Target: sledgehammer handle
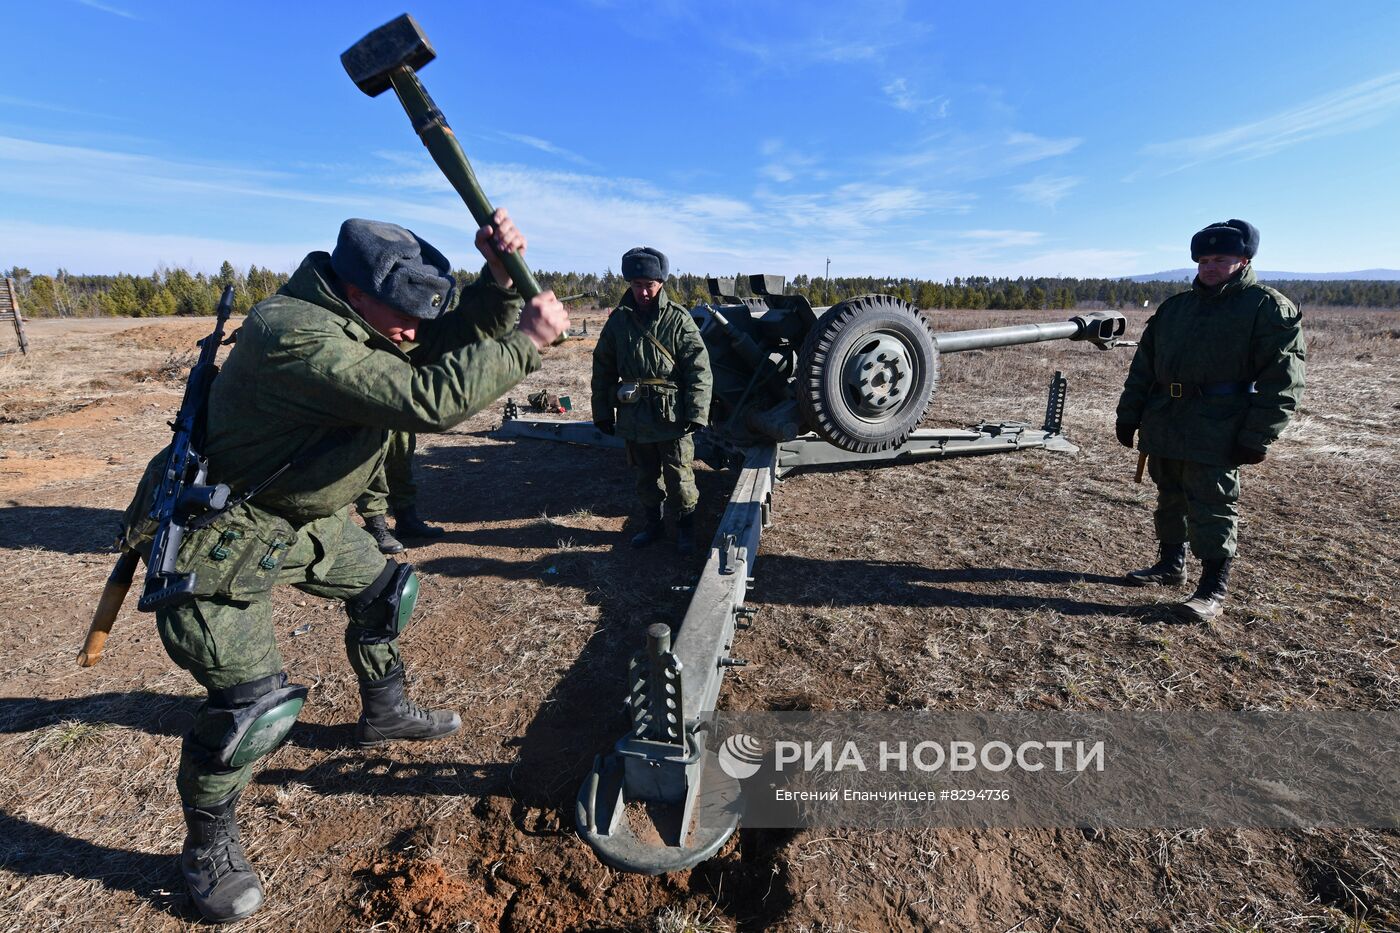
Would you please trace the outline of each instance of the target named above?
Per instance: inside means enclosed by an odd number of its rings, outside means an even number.
[[[134,550],[124,550],[111,571],[95,612],[83,646],[76,659],[80,667],[91,667],[100,660],[109,634],[132,583],[139,559],[139,553]]]
[[[401,65],[389,72],[390,82],[411,120],[414,129],[440,169],[459,194],[479,226],[491,225],[494,209],[478,182],[467,158],[457,139],[412,68]],[[515,290],[528,302],[543,291],[518,251],[498,255],[513,280]]]

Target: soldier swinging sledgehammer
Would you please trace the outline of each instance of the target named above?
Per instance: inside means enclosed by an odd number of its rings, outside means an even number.
[[[461,727],[457,712],[427,709],[408,699],[398,640],[413,615],[419,584],[411,566],[385,559],[371,536],[348,519],[351,504],[380,468],[389,431],[444,431],[488,405],[540,365],[539,352],[567,328],[567,314],[551,292],[539,295],[523,308],[497,252],[523,251],[526,241],[503,210],[476,237],[488,267],[474,284],[458,289],[444,255],[402,226],[366,220],[346,220],[333,253],[311,252],[280,293],[254,306],[209,393],[205,450],[209,482],[229,487],[237,497],[182,540],[175,569],[193,588],[187,599],[156,607],[157,626],[168,654],[209,692],[183,745],[177,784],[188,828],[180,865],[195,904],[209,921],[230,921],[248,916],[264,902],[261,883],[244,855],[233,810],[257,759],[273,751],[288,734],[308,691],[289,683],[274,636],[270,594],[279,582],[347,605],[346,653],[359,682],[363,710],[355,734],[359,746],[441,738]],[[153,461],[127,513],[124,545],[138,551],[151,548],[151,495],[167,460],[163,451]],[[236,495],[257,488],[250,500]]]

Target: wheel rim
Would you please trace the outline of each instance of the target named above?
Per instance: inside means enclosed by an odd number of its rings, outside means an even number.
[[[847,356],[842,368],[842,389],[850,412],[865,421],[882,422],[895,415],[909,398],[915,379],[912,347],[899,335],[885,331],[876,331],[860,339]]]

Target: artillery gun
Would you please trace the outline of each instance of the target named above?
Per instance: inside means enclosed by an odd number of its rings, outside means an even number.
[[[730,655],[736,632],[748,627],[756,611],[744,604],[762,532],[771,520],[773,484],[794,468],[827,465],[878,465],[925,458],[1037,448],[1077,451],[1061,434],[1066,382],[1057,371],[1051,385],[1044,424],[1038,429],[1020,421],[985,422],[962,431],[917,429],[935,393],[943,354],[1063,339],[1088,342],[1103,350],[1124,344],[1125,318],[1117,312],[1093,312],[1062,321],[935,334],[920,311],[896,297],[875,293],[817,309],[801,294],[785,294],[782,276],[749,275],[750,297],[739,298],[733,279],[708,279],[712,301],[692,309],[710,358],[715,383],[708,428],[696,437],[697,455],[717,468],[737,469],[738,478],[675,639],[666,624],[650,626],[645,647],[629,662],[627,714],[631,726],[609,755],[599,755],[577,798],[576,821],[580,834],[606,863],[623,870],[656,874],[688,868],[715,854],[737,827],[738,784],[719,768],[706,765],[715,758],[706,747],[707,715],[714,709],[726,670],[747,663]],[[503,422],[501,434],[620,447],[589,424],[512,418]]]
[[[936,390],[941,354],[1061,339],[1090,341],[1104,350],[1119,343],[1126,324],[1121,314],[1097,312],[1062,322],[933,334],[925,317],[911,305],[889,295],[875,294],[849,299],[828,308],[813,308],[801,294],[786,295],[781,276],[755,275],[748,278],[754,298],[738,299],[732,279],[707,280],[714,303],[692,310],[710,355],[715,381],[708,446],[734,455],[757,444],[780,444],[780,474],[799,466],[846,462],[874,462],[918,456],[932,449],[940,455],[981,440],[958,433],[917,431]],[[1044,446],[1047,438],[1060,436],[1057,416],[1040,433],[1017,435],[1017,446]],[[712,463],[719,456],[713,449],[707,452]]]

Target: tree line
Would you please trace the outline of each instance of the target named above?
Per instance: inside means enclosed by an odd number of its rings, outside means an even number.
[[[164,266],[147,275],[76,275],[61,269],[54,275],[36,274],[17,266],[4,273],[15,280],[23,313],[28,317],[99,316],[146,317],[212,314],[225,285],[235,286],[235,312],[242,313],[283,286],[290,276],[254,265],[242,272],[226,261],[215,275]],[[1185,281],[1137,281],[1103,278],[1023,277],[1016,278],[958,277],[943,282],[916,278],[856,277],[810,277],[801,274],[788,283],[785,291],[805,294],[814,306],[830,305],[861,294],[889,293],[924,309],[1066,310],[1086,304],[1107,307],[1152,307],[1187,287]],[[1289,280],[1276,286],[1301,306],[1347,306],[1400,309],[1400,282],[1360,280]],[[603,307],[613,304],[626,289],[626,281],[610,269],[603,274],[541,271],[535,273],[542,286],[565,298],[577,296]],[[672,297],[689,307],[710,300],[705,276],[686,274],[671,275],[666,286]],[[746,275],[734,275],[739,295],[750,295]],[[455,270],[459,282],[471,282],[476,271]]]

